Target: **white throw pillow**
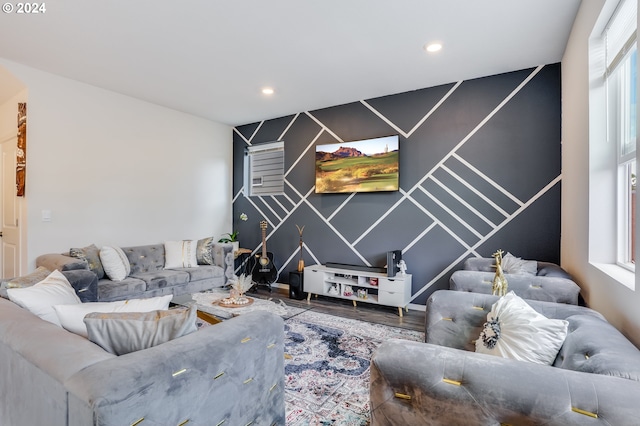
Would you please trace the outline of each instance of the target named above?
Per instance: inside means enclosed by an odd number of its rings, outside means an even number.
[[[58,305],[52,306],[60,325],[67,330],[87,338],[87,330],[84,322],[84,318],[88,313],[129,312],[148,312],[156,310],[167,310],[173,294],[145,299],[135,299],[111,302],[90,302],[77,305]]]
[[[553,363],[567,335],[568,321],[547,318],[530,307],[526,302],[512,291],[494,303],[479,338],[476,341],[476,352],[542,364],[549,365]]]
[[[183,268],[198,267],[197,256],[197,240],[185,240],[181,241],[167,241],[164,243],[165,249],[165,264],[164,269]]]
[[[106,246],[101,248],[100,253],[100,259],[106,275],[113,281],[122,281],[130,274],[131,270],[130,264],[128,258],[121,248],[117,247]]]
[[[82,304],[79,298],[65,276],[59,270],[54,270],[42,281],[32,286],[23,288],[15,288],[7,289],[7,293],[11,301],[28,310],[42,319],[57,325],[61,325],[55,312],[53,306],[58,304],[77,305]]]
[[[533,260],[524,260],[518,257],[513,256],[511,253],[507,253],[503,258],[501,264],[503,273],[507,274],[528,275],[537,275],[537,261]]]

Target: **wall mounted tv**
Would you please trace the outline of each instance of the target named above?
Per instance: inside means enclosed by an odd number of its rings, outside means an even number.
[[[315,186],[315,193],[341,193],[362,192],[395,191],[399,190],[399,135],[332,144],[322,144],[316,145]]]

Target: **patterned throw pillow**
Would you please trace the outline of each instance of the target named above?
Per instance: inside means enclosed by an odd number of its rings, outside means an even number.
[[[197,241],[197,255],[196,253],[197,260],[198,265],[213,265],[214,263],[212,252],[213,243],[214,243],[213,237],[209,237]]]
[[[532,308],[512,291],[494,303],[491,310],[487,316],[487,320],[479,337],[476,341],[476,352],[524,361],[547,365],[552,365],[567,335],[568,329],[568,321],[556,319],[549,319]]]
[[[70,256],[78,259],[85,260],[88,264],[89,269],[97,275],[99,280],[100,279],[104,278],[105,274],[100,258],[99,253],[99,248],[93,244],[83,248],[71,248],[69,252]]]

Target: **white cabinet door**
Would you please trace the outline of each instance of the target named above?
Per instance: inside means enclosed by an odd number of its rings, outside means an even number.
[[[316,294],[324,294],[324,273],[317,267],[312,266],[308,266],[304,268],[304,281],[303,286],[305,292]]]

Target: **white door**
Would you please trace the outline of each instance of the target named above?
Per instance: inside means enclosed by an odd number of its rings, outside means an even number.
[[[20,266],[21,262],[20,255],[20,239],[18,198],[16,195],[16,161],[17,137],[13,137],[2,144],[1,169],[0,173],[2,193],[1,202],[2,206],[0,210],[1,220],[1,255],[0,278],[11,278],[21,275]]]

